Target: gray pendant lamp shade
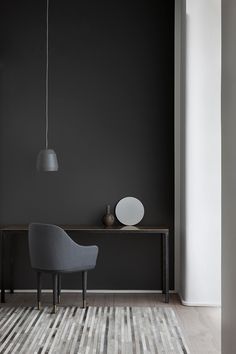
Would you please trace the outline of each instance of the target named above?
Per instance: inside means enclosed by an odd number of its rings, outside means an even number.
[[[54,150],[48,148],[48,87],[49,69],[48,71],[49,63],[49,59],[48,61],[49,55],[49,27],[48,23],[49,13],[49,0],[47,0],[46,22],[46,92],[46,106],[45,104],[46,109],[45,113],[46,117],[46,121],[45,140],[45,149],[42,149],[39,153],[37,159],[37,170],[40,171],[49,172],[53,172],[58,170],[58,162],[56,154]]]
[[[37,158],[37,170],[40,171],[46,171],[50,172],[57,171],[58,169],[58,165],[57,156],[54,150],[52,149],[44,149],[40,151]]]

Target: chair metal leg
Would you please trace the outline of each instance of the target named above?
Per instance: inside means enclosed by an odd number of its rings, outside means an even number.
[[[61,289],[61,274],[58,274],[57,279],[57,302],[59,305],[60,301]]]
[[[57,291],[57,274],[55,273],[54,272],[52,277],[53,279],[53,309],[52,313],[54,313],[55,315],[56,311],[56,307]]]
[[[82,308],[86,308],[86,299],[87,283],[87,271],[83,271],[82,274]]]
[[[37,307],[39,311],[41,308],[41,272],[37,272]]]

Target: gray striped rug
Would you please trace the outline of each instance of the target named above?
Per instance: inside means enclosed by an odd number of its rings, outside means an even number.
[[[51,308],[47,307],[39,311],[31,307],[20,307],[14,308],[4,307],[0,309],[0,353],[54,353],[58,354],[77,353],[106,353],[111,354],[172,353],[176,354],[181,353],[189,353],[185,343],[174,312],[171,308],[141,307],[89,307],[86,309],[81,309],[77,307],[59,307],[56,315],[51,314]]]

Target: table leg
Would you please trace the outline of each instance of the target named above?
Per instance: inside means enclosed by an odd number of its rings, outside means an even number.
[[[10,238],[10,243],[11,241],[10,248],[10,293],[13,294],[14,294],[14,265],[15,251],[14,238],[14,234],[12,234]]]
[[[3,230],[1,233],[1,303],[5,303],[5,236]]]
[[[165,295],[165,302],[168,303],[169,301],[169,235],[170,234],[166,233],[162,235],[163,249],[163,292]]]

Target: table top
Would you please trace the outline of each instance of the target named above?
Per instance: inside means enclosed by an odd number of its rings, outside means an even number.
[[[95,233],[138,233],[136,234],[143,233],[165,234],[169,234],[169,229],[165,227],[153,226],[118,226],[106,227],[101,225],[101,226],[79,225],[73,224],[69,224],[67,225],[57,225],[59,226],[66,231],[81,231]],[[13,225],[0,225],[0,231],[28,231],[28,224],[21,224],[17,225],[11,224]]]

